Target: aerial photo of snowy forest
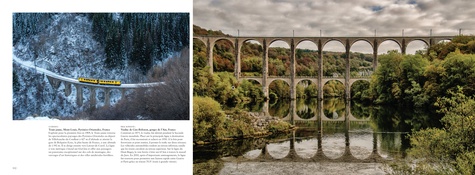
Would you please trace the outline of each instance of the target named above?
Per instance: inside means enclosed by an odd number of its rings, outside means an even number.
[[[189,45],[190,17],[189,13],[13,13],[12,53],[13,61],[13,120],[41,118],[65,120],[189,120],[189,78],[190,72],[189,57]],[[115,84],[101,84],[107,80]],[[80,80],[81,77],[89,80]]]

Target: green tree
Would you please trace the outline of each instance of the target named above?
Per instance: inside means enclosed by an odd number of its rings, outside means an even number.
[[[370,83],[366,81],[357,81],[352,85],[351,90],[351,98],[354,99],[362,101],[369,100],[370,100],[369,94],[370,90]]]
[[[277,95],[277,98],[282,99],[289,99],[290,97],[290,87],[285,81],[281,80],[275,80],[277,81],[273,81],[269,86],[269,93],[271,93]],[[272,96],[269,98],[273,98]]]
[[[400,64],[401,72],[400,83],[401,89],[404,89],[404,95],[403,100],[408,104],[413,104],[413,106],[420,107],[428,103],[429,97],[424,94],[422,87],[424,85],[425,79],[424,74],[426,67],[430,64],[428,60],[424,58],[420,55],[405,55],[403,59]]]
[[[262,86],[261,85],[257,83],[255,84],[250,81],[246,80],[242,80],[242,81],[238,86],[238,90],[240,95],[241,93],[243,97],[238,97],[243,100],[241,101],[243,102],[259,102],[264,101],[265,98],[262,90]]]
[[[390,51],[386,54],[384,54],[379,57],[379,65],[372,77],[371,84],[371,90],[376,104],[392,103],[396,102],[401,98],[403,91],[400,86],[400,82],[401,70],[399,66],[403,59],[403,55],[394,51]]]
[[[225,115],[221,108],[219,103],[209,97],[204,97],[194,96],[193,99],[193,139],[196,141],[200,140],[201,141],[215,141],[222,136],[218,134],[223,130],[223,126],[225,119]]]
[[[106,35],[105,44],[105,50],[106,56],[105,63],[108,67],[112,68],[123,67],[124,63],[121,56],[121,39],[122,35],[118,21],[110,24],[108,31]]]
[[[446,92],[449,90],[455,91],[457,86],[463,86],[465,94],[475,94],[475,55],[471,54],[461,54],[458,50],[456,52],[449,54],[442,63],[443,70],[441,80],[441,88]]]
[[[444,116],[441,121],[445,124],[443,129],[433,128],[426,129],[413,133],[410,137],[412,147],[409,151],[409,154],[415,158],[423,158],[427,161],[420,162],[418,165],[422,167],[429,163],[435,163],[444,166],[433,166],[421,173],[427,174],[427,172],[438,171],[437,168],[448,166],[453,168],[444,169],[441,171],[458,171],[451,173],[460,174],[471,174],[475,173],[475,109],[475,101],[474,96],[465,96],[461,87],[457,87],[457,91],[448,91],[450,97],[446,97],[438,98],[436,105],[441,109],[437,110],[445,115]]]

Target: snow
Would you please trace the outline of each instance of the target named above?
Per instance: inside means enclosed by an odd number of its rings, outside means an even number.
[[[48,120],[53,121],[58,120],[58,119],[46,117],[38,117],[29,116],[23,120]]]
[[[70,78],[62,76],[59,75],[50,71],[34,65],[34,62],[30,61],[26,61],[20,60],[13,52],[13,59],[14,61],[19,63],[22,67],[31,69],[35,69],[35,71],[39,72],[52,77],[65,81],[73,83],[79,83],[79,81],[75,79]]]
[[[88,77],[102,79],[116,79],[125,82],[120,86],[106,86],[100,85],[84,84],[88,86],[107,87],[111,88],[110,101],[112,105],[116,104],[122,98],[126,96],[129,90],[122,97],[119,88],[133,88],[157,86],[166,84],[162,82],[146,83],[137,83],[128,79],[130,73],[126,70],[114,69],[113,70],[105,68],[104,64],[105,56],[104,50],[102,45],[94,40],[92,34],[92,24],[86,16],[71,14],[68,13],[64,14],[58,14],[52,17],[52,21],[46,30],[33,36],[21,38],[12,48],[13,70],[17,77],[18,81],[18,90],[14,90],[13,97],[13,119],[24,119],[35,114],[41,116],[57,116],[66,117],[73,116],[80,111],[84,110],[84,106],[77,106],[76,102],[77,90],[75,86],[71,86],[71,94],[66,95],[64,82],[57,88],[52,87],[46,76],[53,77],[62,81],[77,84],[83,84],[78,81],[76,77]],[[83,101],[87,103],[89,96],[89,92],[86,87],[83,91]],[[98,95],[96,101],[96,106],[100,106],[104,105],[103,98]],[[95,90],[98,94],[103,93],[103,90]],[[169,53],[168,56],[172,56],[175,53]]]
[[[80,82],[76,79],[71,78],[60,75],[57,74],[43,68],[35,66],[34,62],[30,61],[24,61],[20,59],[13,52],[13,60],[18,63],[23,67],[31,69],[33,69],[37,72],[42,73],[48,76],[53,77],[57,79],[71,83],[77,84],[81,84],[90,86],[99,87],[123,88],[131,88],[150,87],[157,86],[165,83],[163,82],[142,83],[130,84],[123,84],[120,86],[112,86],[98,85],[83,83]]]

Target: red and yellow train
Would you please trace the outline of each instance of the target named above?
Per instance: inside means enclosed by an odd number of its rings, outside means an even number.
[[[79,77],[78,80],[79,82],[86,83],[94,84],[105,85],[110,85],[119,86],[121,85],[121,81],[119,80],[109,80],[97,79],[89,78]]]

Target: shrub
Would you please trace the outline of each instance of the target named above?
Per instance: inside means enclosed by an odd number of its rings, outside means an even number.
[[[193,99],[193,139],[197,141],[197,140],[208,141],[215,141],[222,136],[218,135],[223,129],[223,124],[225,119],[225,115],[221,108],[219,103],[209,97],[199,97],[195,96]]]
[[[273,134],[278,133],[284,132],[290,129],[291,127],[292,126],[288,123],[284,121],[272,121],[272,123],[271,121],[267,127],[267,130],[270,132],[275,133]]]

